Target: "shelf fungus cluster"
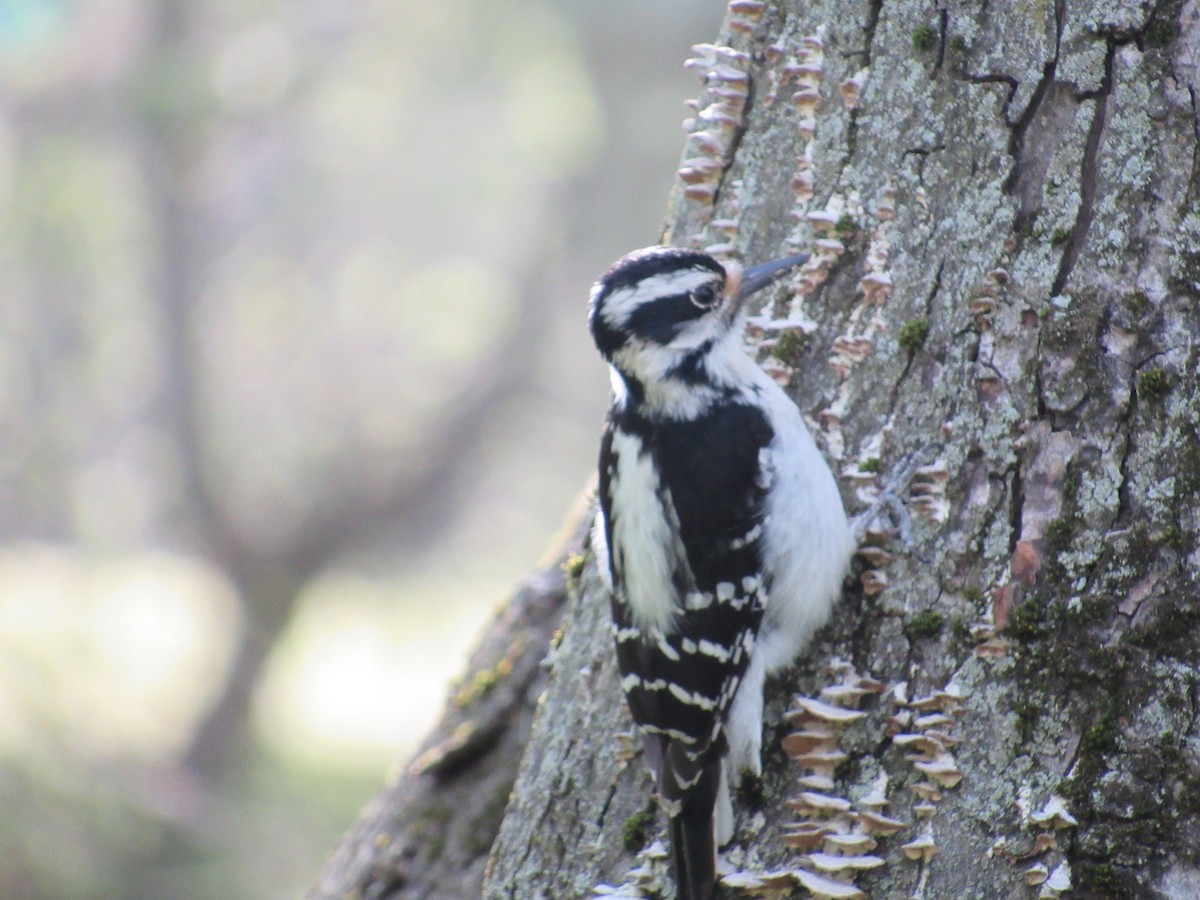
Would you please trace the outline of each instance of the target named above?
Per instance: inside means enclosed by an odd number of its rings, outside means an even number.
[[[669,849],[664,841],[656,840],[639,852],[637,856],[637,864],[627,873],[626,881],[619,885],[599,884],[592,888],[592,897],[597,898],[608,898],[608,900],[640,900],[648,896],[660,896],[666,891],[671,880],[669,872]]]
[[[794,865],[776,871],[761,873],[736,872],[721,879],[724,885],[763,897],[777,891],[784,896],[798,885],[819,898],[864,898],[868,895],[853,882],[860,873],[884,866],[884,858],[873,853],[883,836],[894,834],[907,826],[885,815],[887,776],[882,773],[866,795],[854,802],[837,794],[833,772],[848,757],[839,744],[845,728],[867,715],[857,707],[865,696],[882,693],[884,684],[868,676],[858,675],[850,665],[834,663],[842,673],[842,682],[824,688],[817,698],[798,696],[786,717],[795,730],[783,739],[785,753],[805,770],[798,780],[800,791],[786,803],[797,815],[797,820],[784,828],[782,841],[799,854]]]
[[[818,415],[831,455],[840,460],[844,455],[844,438],[841,431],[841,421],[851,399],[850,377],[853,370],[875,352],[878,336],[888,328],[880,310],[892,293],[892,278],[889,270],[890,230],[896,216],[894,191],[890,185],[884,188],[873,212],[875,223],[871,228],[863,274],[859,280],[860,297],[848,315],[845,332],[834,339],[828,363],[841,381],[836,398]],[[819,238],[837,238],[836,246],[830,245],[835,250],[840,247],[843,236],[856,232],[872,219],[857,193],[852,191],[845,198],[833,197],[825,210],[810,212],[808,218]],[[804,295],[820,284],[819,280],[793,281],[798,307]]]
[[[835,339],[828,363],[843,381],[848,379],[853,369],[875,351],[876,337],[887,327],[879,312],[891,294],[893,286],[888,264],[891,246],[889,232],[895,215],[893,190],[886,186],[875,210],[876,224],[872,230],[864,262],[864,272],[858,283],[861,299],[852,310],[847,325],[847,331]],[[853,218],[857,222],[867,222],[867,216],[856,196],[852,196],[858,215]]]
[[[789,85],[795,88],[791,95],[791,101],[798,114],[796,128],[803,145],[791,183],[798,205],[806,206],[813,196],[813,156],[818,112],[823,104],[820,87],[824,78],[824,43],[822,34],[819,30],[814,34],[803,37],[794,60],[785,63],[779,70],[779,77],[772,86],[776,90]],[[775,47],[778,52],[782,54],[782,48]]]
[[[927,864],[938,851],[933,824],[944,791],[954,788],[961,782],[963,775],[952,750],[962,741],[955,735],[958,719],[964,710],[962,690],[953,682],[927,696],[909,699],[907,682],[901,682],[892,689],[892,698],[898,709],[888,718],[888,731],[894,746],[905,752],[905,758],[922,778],[910,787],[917,799],[912,809],[919,822],[917,835],[900,847],[907,859]],[[922,873],[922,880],[927,876],[927,870]]]
[[[870,72],[869,67],[864,67],[854,75],[844,80],[839,86],[839,92],[842,98],[844,106],[848,110],[858,109],[861,99],[861,93],[869,78]]]
[[[1011,640],[999,631],[1001,626],[996,622],[995,610],[995,600],[993,599],[977,621],[970,626],[969,633],[972,640],[976,642],[973,655],[981,659],[999,659],[1007,656],[1011,649]],[[1003,588],[995,588],[993,594],[998,590],[1003,590]]]
[[[946,489],[949,478],[949,471],[944,461],[939,460],[931,464],[919,468],[914,471],[910,489],[909,503],[925,522],[932,525],[942,525],[948,518],[950,505],[946,495]]]
[[[863,539],[856,554],[866,562],[867,566],[860,575],[860,581],[865,595],[874,596],[882,592],[888,585],[888,578],[886,570],[894,558],[886,548],[891,539],[892,533],[889,529],[879,527],[873,523],[865,529]]]
[[[753,33],[760,23],[767,8],[767,4],[758,0],[730,0],[728,7],[727,25],[731,30],[746,33]]]
[[[790,318],[801,320],[803,299],[825,281],[833,264],[846,250],[835,232],[841,213],[839,198],[833,196],[822,211],[809,209],[814,193],[814,156],[818,114],[824,105],[821,87],[825,76],[825,51],[822,29],[814,33],[801,38],[793,56],[789,58],[786,47],[777,44],[767,48],[767,60],[779,63],[770,72],[770,86],[764,101],[768,105],[774,103],[781,92],[788,90],[796,115],[795,125],[801,145],[791,180],[794,202],[789,214],[796,224],[786,240],[790,246],[808,251],[813,255],[791,280],[791,289],[794,296]]]
[[[1035,833],[1031,847],[1013,847],[1008,840],[998,841],[989,852],[989,856],[1000,856],[1021,867],[1021,878],[1028,886],[1039,887],[1038,900],[1056,900],[1072,886],[1070,865],[1064,860],[1060,860],[1051,868],[1049,864],[1054,862],[1054,855],[1058,848],[1057,831],[1078,825],[1077,819],[1067,810],[1064,799],[1053,794],[1039,810],[1033,812],[1029,799],[1032,791],[1024,785],[1018,792],[1017,806],[1024,826]]]
[[[705,87],[702,99],[688,102],[696,114],[683,123],[688,134],[687,155],[677,173],[683,184],[683,195],[688,199],[707,208],[713,205],[719,183],[730,163],[737,136],[743,126],[745,108],[750,82],[748,55],[731,47],[711,44],[697,44],[692,49],[696,56],[687,60],[684,67],[697,71]]]
[[[972,290],[970,308],[981,331],[990,330],[993,314],[996,310],[1001,293],[1010,280],[1009,273],[1003,268],[996,268],[988,272],[986,279]]]

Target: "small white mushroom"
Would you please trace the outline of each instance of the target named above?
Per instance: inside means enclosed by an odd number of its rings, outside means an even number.
[[[728,146],[726,139],[721,136],[705,130],[691,132],[688,137],[694,146],[696,151],[715,158],[723,158]]]
[[[887,789],[889,778],[886,772],[880,772],[876,779],[872,783],[870,791],[856,802],[857,807],[878,810],[887,805]]]
[[[822,750],[836,747],[837,740],[836,735],[806,730],[804,731],[794,732],[784,737],[781,743],[786,754],[792,758],[818,750]]]
[[[787,74],[796,80],[799,85],[808,88],[817,88],[823,80],[823,66],[820,61],[809,56],[806,60],[788,67]]]
[[[822,99],[818,90],[811,87],[807,87],[793,93],[792,98],[792,103],[800,109],[804,113],[810,113],[820,107],[822,103]]]
[[[1044,826],[1048,824],[1055,829],[1059,829],[1076,826],[1078,822],[1065,807],[1065,801],[1057,795],[1052,795],[1043,808],[1030,816],[1031,821],[1038,825]]]
[[[820,252],[837,256],[845,252],[845,246],[839,239],[825,237],[815,239],[813,243],[815,248]]]
[[[928,862],[938,850],[930,823],[926,822],[919,836],[912,841],[901,845],[901,849],[907,858],[915,861]]]
[[[950,698],[941,692],[933,692],[935,693],[923,697],[912,700],[909,704],[913,709],[921,713],[928,713],[934,711],[944,712],[950,704]]]
[[[924,731],[936,727],[949,726],[953,726],[957,724],[954,718],[941,712],[936,712],[918,716],[913,721],[914,726],[918,729]]]
[[[855,813],[855,817],[864,831],[868,834],[876,836],[885,836],[893,834],[909,826],[902,821],[891,818],[873,810],[860,810]]]
[[[918,755],[910,754],[907,758],[911,761],[922,759],[930,760],[945,752],[945,747],[939,742],[921,733],[901,733],[892,736],[893,742],[900,747],[909,748],[919,751]]]
[[[962,743],[962,739],[943,730],[937,729],[931,729],[925,732],[927,736],[937,741],[946,747],[958,746]]]
[[[661,840],[656,840],[648,847],[641,852],[641,855],[650,860],[657,860],[666,859],[669,851],[667,845]]]
[[[925,800],[931,802],[939,802],[942,798],[942,794],[937,786],[928,782],[917,782],[911,786],[912,791]]]
[[[887,586],[888,582],[888,577],[883,571],[876,569],[865,569],[860,576],[860,580],[864,593],[869,596],[875,596],[882,592]]]
[[[710,127],[715,127],[727,133],[731,133],[741,125],[741,117],[732,113],[720,104],[713,104],[698,112],[697,119]]]
[[[950,753],[944,753],[929,761],[918,760],[913,762],[914,768],[944,788],[953,788],[962,780],[963,774],[958,768],[955,758]]]
[[[1027,885],[1034,886],[1041,884],[1046,881],[1049,871],[1045,865],[1039,862],[1025,870],[1021,877]]]
[[[825,900],[864,900],[867,896],[864,892],[851,883],[841,881],[803,869],[798,868],[793,870],[799,883],[815,897]]]
[[[869,870],[884,865],[884,860],[878,856],[868,855],[841,856],[817,852],[806,855],[801,861],[801,865],[814,868],[820,871],[835,873],[850,870]]]
[[[722,885],[734,889],[746,891],[756,890],[762,888],[764,884],[760,877],[755,874],[747,872],[735,872],[724,876],[720,880]]]
[[[859,285],[864,295],[864,299],[868,304],[881,305],[891,294],[893,287],[891,275],[887,272],[869,272],[860,278]]]
[[[835,832],[834,826],[825,822],[800,822],[785,827],[781,834],[781,840],[787,846],[795,849],[808,850],[816,849],[822,846],[826,837]]]
[[[1058,849],[1058,842],[1052,833],[1039,833],[1036,837],[1031,851],[1031,855],[1036,855],[1052,849]]]
[[[878,847],[878,842],[869,835],[862,833],[847,834],[841,833],[832,833],[824,836],[824,844],[827,849],[840,853],[852,855],[868,853]]]
[[[685,160],[677,172],[678,177],[686,183],[696,183],[709,181],[718,177],[723,170],[723,165],[718,161],[708,157],[694,157]]]
[[[749,76],[747,72],[741,69],[730,65],[718,63],[711,68],[707,73],[708,79],[719,82],[733,84],[749,81]]]
[[[857,721],[865,717],[866,713],[837,706],[812,698],[797,696],[794,701],[798,709],[789,710],[786,714],[789,721],[794,721],[798,718],[802,720],[807,717],[818,719],[826,722],[844,725]]]
[[[859,548],[857,552],[861,556],[870,564],[877,567],[886,566],[892,562],[893,558],[892,554],[882,548],[869,545],[864,545]],[[876,480],[873,476],[872,480]]]
[[[844,684],[825,686],[820,692],[821,697],[839,706],[848,706],[857,705],[858,701],[863,697],[876,692],[869,687],[858,683]]]
[[[730,12],[737,16],[744,16],[747,18],[760,18],[768,6],[759,0],[730,0]]]
[[[805,214],[805,218],[816,231],[821,232],[827,232],[833,229],[837,222],[839,217],[835,213],[826,209],[811,211]]]
[[[788,807],[804,815],[810,815],[814,813],[840,813],[849,812],[851,808],[850,802],[843,798],[816,792],[804,791],[796,797],[786,801]]]
[[[1071,870],[1068,862],[1064,861],[1057,866],[1050,874],[1044,883],[1038,897],[1053,900],[1072,887]]]
[[[849,757],[846,753],[838,749],[830,749],[828,750],[815,750],[795,755],[791,757],[794,761],[801,765],[810,767],[828,774],[832,773],[834,769]]]
[[[812,773],[802,776],[796,780],[799,786],[807,788],[817,792],[826,793],[831,792],[837,788],[833,778],[829,775],[821,773]]]
[[[683,190],[684,196],[696,202],[710,206],[713,202],[715,194],[715,186],[708,184],[689,184]]]
[[[796,195],[799,202],[806,202],[812,198],[813,194],[813,176],[812,171],[806,168],[797,170],[792,179],[791,186]]]
[[[839,86],[839,91],[842,97],[844,107],[848,110],[856,109],[859,105],[861,91],[869,78],[869,68],[862,68],[855,75],[843,81]]]

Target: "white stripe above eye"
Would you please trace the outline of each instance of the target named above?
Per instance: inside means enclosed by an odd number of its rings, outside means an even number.
[[[668,272],[647,277],[633,285],[615,290],[602,301],[602,315],[610,326],[618,328],[624,325],[635,310],[648,301],[661,297],[687,293],[720,277],[709,268],[697,267]]]

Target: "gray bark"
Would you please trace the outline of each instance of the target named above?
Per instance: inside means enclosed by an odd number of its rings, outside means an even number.
[[[520,584],[488,627],[459,684],[451,689],[442,718],[398,779],[371,802],[342,841],[309,896],[313,900],[378,897],[451,900],[479,896],[488,853],[496,835],[528,739],[537,702],[546,687],[546,672],[542,665],[566,606],[567,576],[563,567],[580,554],[586,526],[586,509],[577,509],[541,566]]]
[[[698,247],[727,244],[750,262],[772,257],[794,245],[819,248],[823,263],[794,294],[780,290],[773,313],[808,324],[764,349],[763,358],[781,370],[832,461],[851,509],[860,509],[910,459],[920,463],[905,493],[911,525],[874,532],[833,622],[791,675],[769,686],[762,799],[739,804],[739,836],[725,858],[746,885],[768,870],[793,888],[830,864],[795,823],[861,833],[879,813],[903,825],[877,842],[861,872],[832,875],[875,897],[1009,897],[1066,896],[1200,897],[1200,732],[1197,727],[1200,434],[1196,378],[1200,282],[1196,100],[1200,15],[1192,2],[927,3],[898,0],[791,0],[766,5],[734,3],[720,42],[738,52],[710,54],[704,104],[729,116],[688,141],[686,176],[670,217],[668,240]],[[660,853],[642,848],[664,834],[639,757],[630,758],[607,626],[607,601],[589,562],[579,587],[489,866],[485,897],[588,897],[602,883],[672,894]],[[826,698],[866,714],[833,730],[831,756],[808,755],[783,715],[803,698]],[[827,690],[842,683],[866,687],[855,699]],[[749,75],[748,104],[738,109],[739,74]],[[810,787],[823,772],[834,777],[832,790]]]

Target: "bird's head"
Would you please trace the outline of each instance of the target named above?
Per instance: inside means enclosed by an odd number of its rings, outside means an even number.
[[[806,253],[744,269],[735,263],[722,264],[703,252],[658,246],[632,252],[614,263],[595,284],[589,302],[589,327],[600,353],[625,380],[642,384],[670,379],[690,381],[703,377],[705,364],[731,344],[740,344],[741,328],[737,318],[745,299],[809,258]]]

